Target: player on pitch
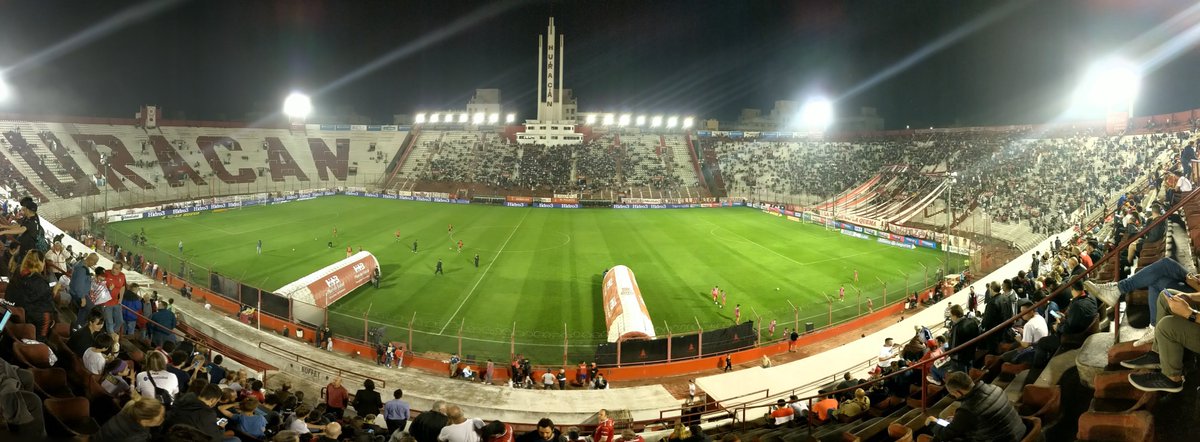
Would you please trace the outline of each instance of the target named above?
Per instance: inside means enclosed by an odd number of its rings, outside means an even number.
[[[719,286],[714,286],[711,291],[711,294],[714,305],[718,305]]]
[[[457,243],[457,252],[460,253],[462,252],[464,245],[463,241],[460,239]]]

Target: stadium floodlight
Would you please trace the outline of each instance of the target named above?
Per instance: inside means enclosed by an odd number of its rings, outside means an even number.
[[[313,108],[310,96],[297,92],[293,92],[285,98],[283,105],[283,112],[290,118],[303,120],[310,114]]]
[[[596,114],[588,114],[585,118],[585,124],[589,125],[593,125],[597,122],[597,118]]]
[[[1097,62],[1090,66],[1075,93],[1073,101],[1073,108],[1082,113],[1106,113],[1110,111],[1128,111],[1132,117],[1132,106],[1139,92],[1142,74],[1141,70],[1138,65],[1129,61],[1116,58],[1109,58]]]
[[[417,113],[414,120],[416,124],[422,124],[426,122],[426,114],[424,113]]]
[[[460,113],[458,119],[458,123],[467,123],[469,119],[469,115],[468,114],[464,112],[465,113]]]
[[[603,126],[611,126],[614,124],[615,118],[614,114],[608,113],[610,114],[605,114],[603,118]]]
[[[509,124],[514,123],[516,120],[516,114],[512,113],[508,113],[506,117],[505,122]]]
[[[472,123],[476,125],[483,124],[486,120],[486,114],[483,112],[478,112],[474,114],[472,119]]]
[[[800,112],[802,126],[808,129],[822,132],[826,129],[833,123],[834,115],[834,111],[832,102],[825,98],[812,98],[805,102]]]
[[[663,121],[663,117],[661,116],[655,116],[651,118],[650,122],[650,126],[656,128],[662,126]]]
[[[666,127],[670,129],[675,128],[678,124],[678,120],[679,120],[677,116],[671,116],[667,118],[666,123]]]
[[[499,123],[499,114],[497,113],[491,113],[488,117],[488,123],[493,125]]]
[[[685,129],[690,129],[694,124],[694,118],[692,117],[685,117],[682,123],[682,127]]]
[[[12,94],[11,88],[5,80],[2,71],[0,71],[0,103],[7,101],[11,98]]]
[[[618,121],[618,125],[623,127],[629,125],[631,121],[632,117],[630,114],[623,114],[619,117]]]
[[[430,123],[435,123],[435,124],[440,122],[440,116],[438,113],[434,113],[429,119]]]
[[[645,126],[647,121],[647,117],[644,115],[638,115],[635,120],[635,125],[640,127],[641,126]]]

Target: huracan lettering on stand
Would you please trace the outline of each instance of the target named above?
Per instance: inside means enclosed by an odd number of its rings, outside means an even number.
[[[119,139],[112,135],[99,135],[71,134],[97,170],[102,172],[106,169],[100,158],[101,153],[105,153],[108,171],[106,178],[107,183],[114,189],[118,191],[128,190],[121,178],[121,176],[143,189],[152,189],[156,188],[128,167],[134,162],[132,155],[128,151],[126,147]]]
[[[349,139],[336,139],[335,143],[336,155],[330,151],[323,139],[317,138],[308,138],[308,142],[309,146],[319,178],[323,181],[329,181],[329,171],[331,170],[335,178],[342,181],[346,180],[349,160]]]
[[[149,141],[168,185],[172,187],[181,187],[185,185],[185,178],[189,178],[195,185],[208,185],[203,179],[176,150],[174,146],[164,137],[160,135],[151,135]]]
[[[223,163],[217,150],[217,146],[223,147],[232,152],[239,152],[244,151],[237,141],[227,137],[198,136],[196,142],[215,176],[223,182],[229,184],[247,184],[255,182],[255,171],[250,168],[238,168],[236,176],[230,173]]]
[[[309,179],[304,173],[294,159],[289,153],[278,137],[267,137],[267,159],[272,181],[279,182],[285,181],[287,176],[291,176],[295,177],[300,181],[309,181]]]

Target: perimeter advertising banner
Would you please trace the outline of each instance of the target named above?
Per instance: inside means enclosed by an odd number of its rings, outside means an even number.
[[[326,276],[308,285],[308,288],[312,294],[316,305],[320,308],[325,308],[353,290],[370,282],[371,277],[379,265],[375,257],[369,253],[356,260],[348,263],[343,266],[333,270]]]

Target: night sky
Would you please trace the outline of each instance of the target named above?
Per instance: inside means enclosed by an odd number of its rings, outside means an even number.
[[[574,89],[582,111],[627,111],[735,119],[741,108],[771,108],[774,101],[823,94],[835,98],[839,114],[856,113],[860,106],[875,106],[890,127],[1037,123],[1054,119],[1066,107],[1066,98],[1090,62],[1113,52],[1137,59],[1155,58],[1134,112],[1140,115],[1200,108],[1200,58],[1188,36],[1200,22],[1200,13],[1184,10],[1191,2],[1156,0],[1120,1],[864,1],[858,2],[728,0],[716,1],[421,1],[274,1],[232,0],[143,2],[40,0],[0,0],[0,68],[19,97],[0,106],[3,112],[130,118],[140,104],[158,104],[172,118],[244,120],[249,112],[275,112],[289,89],[313,92],[318,112],[352,110],[387,124],[392,114],[463,107],[475,88],[502,88],[505,104],[524,118],[533,118],[537,39],[551,14],[566,37],[566,87]],[[909,64],[901,62],[923,52],[929,55]],[[1150,31],[1179,16],[1161,32]]]

